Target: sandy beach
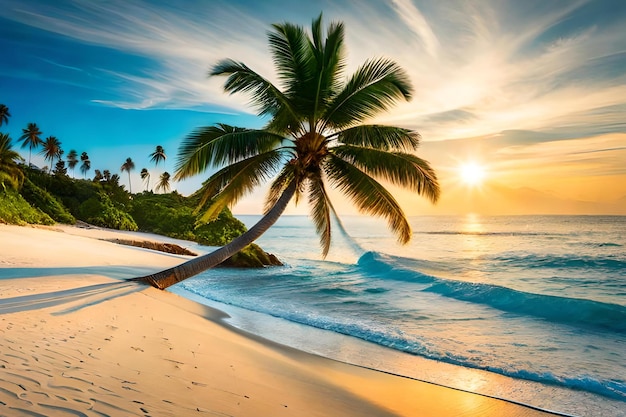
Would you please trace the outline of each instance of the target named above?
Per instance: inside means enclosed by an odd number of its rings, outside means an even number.
[[[236,416],[544,416],[552,414],[499,400],[354,366],[295,350],[234,329],[223,321],[224,313],[167,292],[123,282],[124,278],[178,264],[187,258],[112,243],[98,239],[117,237],[118,232],[64,226],[37,228],[0,225],[0,416],[185,416],[189,415]]]

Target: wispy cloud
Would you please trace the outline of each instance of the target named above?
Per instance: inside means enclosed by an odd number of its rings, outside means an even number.
[[[609,22],[601,21],[603,14],[593,14],[594,5],[605,7],[607,2],[571,1],[558,3],[478,0],[437,2],[394,0],[389,3],[370,1],[325,5],[324,16],[329,20],[341,20],[346,23],[350,70],[369,57],[385,55],[397,61],[408,71],[416,91],[414,100],[381,117],[381,121],[398,123],[419,130],[427,141],[486,135],[510,129],[553,131],[564,129],[584,135],[624,129],[618,120],[626,120],[624,105],[626,94],[626,38],[623,33],[626,16],[615,17]],[[205,104],[251,112],[245,96],[226,96],[221,90],[222,79],[206,79],[207,70],[221,58],[230,57],[244,62],[270,79],[275,78],[264,35],[271,22],[284,20],[280,2],[265,2],[261,5],[217,1],[193,3],[193,9],[178,8],[146,1],[124,2],[6,0],[2,10],[5,18],[72,38],[82,43],[99,45],[133,55],[150,58],[154,64],[147,68],[103,69],[114,82],[106,97],[94,97],[94,101],[130,108],[192,107]],[[313,16],[302,16],[300,24],[308,25]]]
[[[424,49],[432,56],[436,56],[440,47],[439,42],[431,27],[419,9],[409,0],[392,0],[393,6],[396,10],[398,18],[407,26],[409,30],[416,34],[424,46]]]

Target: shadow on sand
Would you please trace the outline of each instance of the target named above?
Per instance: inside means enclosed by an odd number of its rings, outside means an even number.
[[[121,266],[106,265],[102,266],[92,266],[45,268],[0,268],[0,280],[5,279],[33,278],[50,276],[71,275],[101,275],[120,280],[136,276],[146,275],[156,270],[153,268],[149,268],[133,266]]]
[[[101,303],[110,299],[126,295],[146,288],[144,285],[131,282],[111,282],[57,291],[0,299],[0,315],[4,314],[27,311],[58,306],[65,305],[69,305],[62,310],[53,312],[52,315],[57,315],[66,314],[93,305]]]

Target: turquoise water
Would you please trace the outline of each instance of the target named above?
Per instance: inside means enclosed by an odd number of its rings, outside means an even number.
[[[572,415],[626,415],[626,217],[613,216],[417,217],[411,219],[414,233],[411,244],[399,247],[380,220],[357,217],[342,218],[347,234],[336,228],[331,252],[325,261],[320,258],[319,245],[309,218],[302,216],[285,216],[258,241],[262,247],[282,259],[287,266],[260,270],[212,270],[179,284],[179,288],[232,309],[233,321],[266,337],[346,361],[448,385],[456,384],[446,376],[420,361],[429,360],[468,371],[476,370],[478,378],[489,379],[489,374],[506,379],[487,390],[489,394]],[[256,314],[272,316],[271,326],[261,326],[262,319],[249,318]],[[461,378],[459,388],[480,392],[480,388]],[[249,227],[259,216],[239,216]]]

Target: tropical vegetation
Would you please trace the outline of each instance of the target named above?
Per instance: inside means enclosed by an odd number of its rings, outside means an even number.
[[[331,217],[337,217],[329,195],[329,187],[335,188],[349,198],[362,213],[385,218],[400,243],[407,243],[411,237],[411,230],[405,214],[391,192],[384,187],[380,180],[408,189],[435,202],[440,192],[436,174],[427,162],[415,155],[421,137],[410,129],[371,123],[371,119],[400,100],[410,100],[412,91],[407,75],[395,62],[383,58],[368,60],[346,81],[343,75],[346,66],[343,23],[331,23],[324,38],[321,16],[313,21],[310,35],[304,28],[288,23],[274,25],[269,35],[269,45],[279,81],[277,86],[241,62],[226,58],[211,69],[210,76],[227,76],[223,89],[229,93],[248,93],[260,116],[270,118],[264,129],[250,129],[220,124],[197,129],[184,140],[179,151],[175,180],[181,180],[217,167],[200,191],[205,220],[213,220],[226,207],[233,204],[264,182],[271,180],[264,217],[244,234],[216,251],[161,272],[133,279],[164,288],[218,264],[258,238],[279,218],[291,200],[308,202],[311,216],[320,239],[322,254],[327,255],[331,245]]]
[[[60,223],[73,224],[80,220],[94,225],[125,230],[141,230],[194,241],[207,245],[222,246],[246,231],[244,224],[233,217],[229,210],[224,210],[215,222],[208,224],[201,223],[195,210],[199,202],[199,196],[185,197],[175,192],[169,192],[170,175],[166,172],[161,175],[158,188],[166,193],[157,195],[150,192],[131,195],[120,183],[120,177],[107,169],[96,169],[92,179],[87,179],[86,175],[92,163],[87,153],[83,152],[80,158],[85,179],[75,179],[68,177],[60,141],[52,135],[44,141],[41,153],[54,169],[40,169],[34,166],[26,166],[22,157],[16,150],[9,134],[0,132],[0,223],[25,224],[49,224]],[[244,259],[236,260],[241,265],[256,265],[267,260],[267,255],[257,247],[249,252]],[[67,156],[68,167],[73,170],[79,162],[78,152],[71,149]],[[0,110],[7,109],[3,114],[9,115],[6,105],[0,105]],[[7,119],[0,117],[5,124]]]

